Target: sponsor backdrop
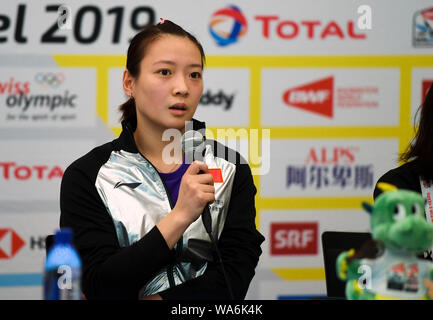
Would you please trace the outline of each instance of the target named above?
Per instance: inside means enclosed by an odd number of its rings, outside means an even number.
[[[397,156],[412,138],[417,110],[433,80],[433,4],[431,0],[303,1],[226,1],[127,1],[65,1],[65,7],[53,1],[17,1],[3,0],[0,15],[0,299],[41,299],[43,263],[45,259],[44,238],[58,227],[60,181],[67,165],[94,147],[113,139],[120,133],[118,105],[126,99],[121,82],[129,40],[142,27],[163,17],[179,23],[199,38],[208,54],[204,76],[204,91],[195,117],[208,123],[208,135],[237,148],[251,164],[257,189],[257,226],[266,237],[257,271],[248,293],[247,299],[290,299],[326,295],[326,290],[320,234],[328,230],[369,231],[369,217],[361,208],[361,201],[371,201],[375,182],[384,172],[398,165]]]

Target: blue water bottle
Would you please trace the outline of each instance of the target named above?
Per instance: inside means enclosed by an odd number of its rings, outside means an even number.
[[[64,228],[56,232],[53,246],[48,252],[45,265],[44,280],[44,300],[81,300],[81,259],[72,244],[72,230]]]

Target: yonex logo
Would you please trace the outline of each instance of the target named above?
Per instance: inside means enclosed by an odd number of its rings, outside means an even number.
[[[238,7],[233,5],[226,8],[222,9],[215,12],[212,16],[209,27],[209,31],[212,36],[216,41],[219,46],[226,46],[231,44],[237,42],[239,38],[243,37],[247,31],[247,20]],[[217,30],[218,24],[219,26]]]
[[[134,189],[138,187],[141,183],[140,182],[136,183],[123,183],[119,181],[115,184],[114,189],[124,186],[126,186],[132,189]]]

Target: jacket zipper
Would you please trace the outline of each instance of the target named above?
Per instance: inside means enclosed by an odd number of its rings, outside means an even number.
[[[130,137],[134,143],[138,153],[151,165],[154,170],[158,175],[159,178],[162,183],[168,199],[171,210],[173,210],[173,204],[169,194],[168,189],[164,181],[155,166],[142,154],[141,153],[136,146],[134,138],[132,133],[130,129],[128,124],[126,127],[130,136]],[[171,288],[175,287],[174,274],[174,264],[171,264],[166,267],[167,277],[169,282],[170,288]],[[183,249],[183,236],[181,236],[175,246],[176,260],[177,261],[178,261],[180,256]]]

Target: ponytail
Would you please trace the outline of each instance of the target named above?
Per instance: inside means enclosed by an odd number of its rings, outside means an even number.
[[[119,110],[122,114],[120,121],[122,122],[123,121],[129,119],[133,117],[136,117],[136,107],[134,98],[129,98],[126,102],[121,105],[120,104]]]

